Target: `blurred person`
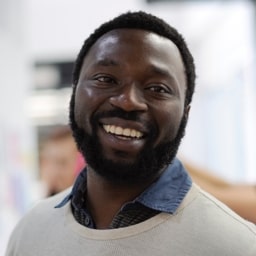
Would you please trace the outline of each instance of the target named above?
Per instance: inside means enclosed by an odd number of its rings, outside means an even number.
[[[127,12],[101,25],[85,41],[76,60],[73,77],[73,89],[70,105],[70,123],[77,146],[87,161],[87,166],[80,174],[76,180],[73,188],[45,200],[37,205],[22,219],[11,236],[6,255],[53,255],[159,255],[214,256],[218,255],[247,256],[256,256],[256,228],[254,224],[243,219],[218,200],[200,188],[193,182],[176,155],[181,141],[184,134],[195,84],[195,72],[193,59],[185,41],[177,30],[155,16],[141,12]]]
[[[78,173],[84,165],[84,161],[79,151],[78,151],[71,132],[70,127],[62,125],[64,126],[57,126],[53,128],[45,139],[43,140],[39,155],[40,157],[39,163],[40,171],[40,177],[43,184],[45,188],[45,195],[50,196],[60,192],[72,185]]]

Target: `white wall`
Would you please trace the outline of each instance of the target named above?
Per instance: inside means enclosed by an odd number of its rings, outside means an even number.
[[[96,0],[92,1],[78,0],[68,0],[64,1],[60,0],[27,0],[27,21],[29,46],[32,57],[56,59],[65,59],[74,58],[83,41],[98,25],[124,11],[139,9],[144,1],[132,0],[126,1],[112,0],[108,1]]]
[[[0,217],[0,255],[3,255],[4,248],[9,234],[16,222],[26,210],[31,202],[31,188],[33,185],[35,165],[35,156],[34,133],[33,129],[30,125],[30,120],[25,111],[24,106],[24,102],[27,98],[30,84],[30,73],[29,62],[26,49],[26,41],[24,36],[23,11],[23,1],[8,0],[1,2],[0,11],[0,82],[1,89],[0,98],[0,186],[0,202],[1,206]]]

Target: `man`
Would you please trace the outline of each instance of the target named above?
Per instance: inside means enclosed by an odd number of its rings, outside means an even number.
[[[228,208],[193,184],[185,169],[175,156],[184,133],[194,88],[195,73],[193,59],[181,35],[174,29],[158,18],[142,12],[124,14],[102,25],[86,40],[78,56],[74,69],[73,90],[70,106],[70,121],[73,134],[79,149],[86,158],[87,168],[82,171],[71,190],[55,196],[37,205],[18,225],[11,238],[6,255],[144,255],[189,255],[193,256],[240,255],[256,255],[256,230],[253,224],[245,221]]]

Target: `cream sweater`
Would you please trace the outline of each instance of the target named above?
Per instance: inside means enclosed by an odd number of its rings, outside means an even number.
[[[53,207],[64,197],[64,192],[40,203],[22,219],[14,231],[10,240],[6,254],[6,256],[78,256],[82,255],[87,256],[143,256],[141,255],[164,256],[170,255],[177,256],[256,256],[256,230],[255,225],[246,221],[241,218],[220,202],[193,184],[192,188],[188,193],[176,212],[172,215],[165,213],[161,213],[150,219],[139,224],[123,228],[108,230],[96,230],[87,228],[77,223],[74,218],[71,211],[70,203],[61,208],[57,209]]]

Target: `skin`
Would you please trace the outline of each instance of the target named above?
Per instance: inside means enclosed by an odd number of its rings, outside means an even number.
[[[132,29],[120,29],[110,31],[97,40],[85,57],[75,95],[75,120],[78,126],[90,134],[96,129],[96,134],[101,146],[104,157],[114,162],[132,164],[146,145],[148,141],[152,140],[151,147],[155,147],[164,142],[172,140],[176,137],[183,115],[188,115],[189,107],[184,108],[186,86],[184,68],[180,54],[176,46],[169,40],[150,32]],[[134,199],[160,175],[163,170],[159,169],[157,173],[147,178],[144,182],[132,184],[116,184],[100,175],[88,163],[87,192],[88,208],[98,228],[107,228],[123,204]],[[136,113],[136,120],[130,120],[118,116],[104,117],[99,117],[95,128],[92,124],[93,117],[116,109],[120,109],[127,113]],[[126,135],[117,135],[107,129],[124,132]],[[127,136],[131,131],[139,137]],[[115,170],[121,172],[123,170]]]

